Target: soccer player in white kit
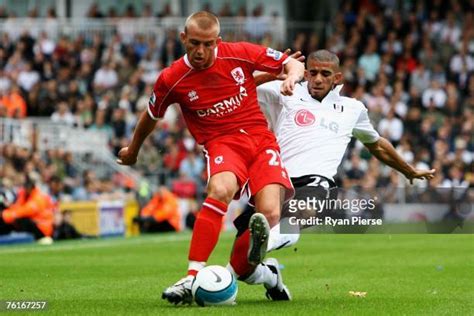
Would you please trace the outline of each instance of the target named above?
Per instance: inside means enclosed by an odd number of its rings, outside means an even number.
[[[337,193],[333,179],[341,162],[351,138],[356,137],[379,160],[403,174],[408,179],[432,179],[436,170],[419,170],[407,163],[396,151],[389,141],[379,135],[370,122],[367,109],[362,102],[339,94],[343,77],[339,67],[339,59],[335,54],[325,50],[319,50],[307,56],[305,76],[305,81],[297,84],[291,96],[281,96],[279,81],[272,81],[259,85],[257,89],[259,103],[276,137],[281,149],[281,159],[288,172],[296,191],[295,200],[313,196],[320,198],[336,198],[329,192]],[[280,234],[280,226],[274,226],[271,230],[267,251],[291,246],[299,239],[299,233]],[[244,212],[236,221],[236,227],[244,226],[250,212]],[[289,208],[287,203],[282,211],[282,219]]]

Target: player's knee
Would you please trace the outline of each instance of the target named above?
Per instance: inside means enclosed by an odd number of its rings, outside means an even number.
[[[235,190],[229,186],[223,185],[209,185],[207,192],[209,197],[225,203],[230,203],[235,193]]]
[[[278,204],[272,203],[263,203],[257,207],[257,211],[263,214],[266,218],[268,222],[271,227],[275,226],[279,222],[280,218],[280,209]]]
[[[278,224],[280,217],[280,216],[279,212],[274,212],[270,213],[264,213],[268,222],[270,226],[271,227],[272,227]]]

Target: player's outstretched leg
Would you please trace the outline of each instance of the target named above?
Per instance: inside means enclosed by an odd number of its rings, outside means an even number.
[[[296,244],[299,239],[300,235],[299,227],[288,225],[288,218],[281,218],[280,223],[271,228],[269,236],[268,246],[267,249],[267,253],[272,251],[277,250],[284,248],[290,247]],[[284,230],[283,234],[281,231]]]
[[[185,304],[192,304],[192,294],[191,290],[193,281],[195,277],[191,275],[188,275],[177,282],[173,285],[167,288],[162,294],[162,299],[166,299],[171,303],[176,304],[176,305],[180,303]]]
[[[266,289],[267,289],[266,294],[267,298],[276,301],[287,301],[292,299],[291,294],[286,286],[283,282],[282,274],[280,268],[278,260],[274,258],[269,258],[264,261],[263,265],[270,269],[276,277],[276,285],[270,284],[264,284]]]
[[[258,213],[253,214],[246,220],[248,228],[242,227],[235,240],[230,259],[230,264],[235,272],[236,275],[241,276],[248,276],[254,271],[256,266],[261,263],[265,256],[268,242],[269,232],[269,225],[264,215]]]
[[[250,239],[250,243],[247,256],[248,262],[253,265],[257,265],[262,262],[265,257],[267,250],[270,233],[270,227],[266,218],[263,214],[255,213],[250,218],[249,225]]]
[[[273,258],[268,258],[262,263],[256,266],[252,273],[246,276],[239,276],[236,272],[232,263],[228,264],[227,269],[238,279],[250,285],[255,285],[262,284],[265,286],[267,298],[275,301],[286,301],[291,300],[291,295],[287,287],[283,282],[282,274],[277,260]]]

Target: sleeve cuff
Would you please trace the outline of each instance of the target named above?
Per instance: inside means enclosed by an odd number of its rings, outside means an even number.
[[[152,119],[156,121],[159,120],[159,117],[155,117],[152,112],[149,105],[147,107],[147,111],[149,115]]]

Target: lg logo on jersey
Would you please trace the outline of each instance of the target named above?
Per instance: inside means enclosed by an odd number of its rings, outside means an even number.
[[[306,110],[300,110],[296,113],[295,118],[295,123],[300,126],[309,126],[314,124],[316,120],[315,117],[310,111]]]
[[[298,110],[295,116],[295,122],[298,126],[303,127],[310,126],[316,123],[316,119],[314,115],[314,114],[307,110],[303,109],[304,110]],[[337,134],[339,129],[339,124],[333,121],[328,123],[324,117],[322,117],[319,122],[319,127],[321,127],[325,129],[327,129]]]

